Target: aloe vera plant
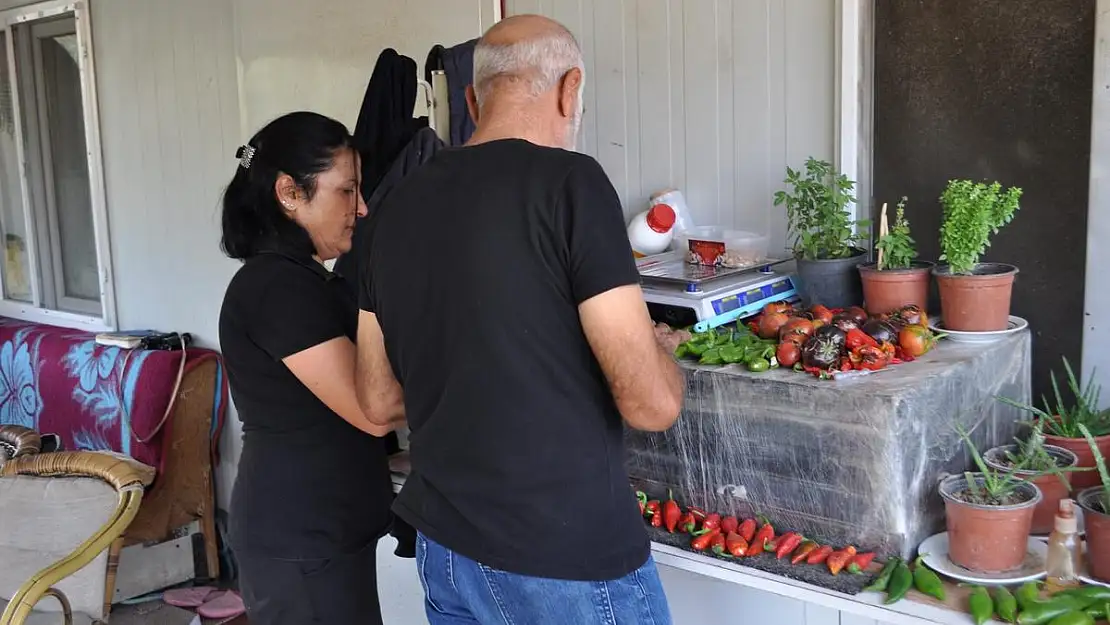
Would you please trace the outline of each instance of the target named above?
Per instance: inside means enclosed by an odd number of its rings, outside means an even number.
[[[994,468],[987,464],[971,439],[969,432],[959,425],[953,427],[969,451],[976,466],[979,470],[979,480],[976,479],[976,473],[964,472],[970,502],[983,505],[1006,505],[1013,502],[1007,500],[1018,488],[1027,483],[1025,478],[1031,473],[1035,474],[1052,473],[1060,469],[1044,471],[1034,469],[1032,463],[1037,460],[1037,455],[1014,455],[1014,465],[1004,470]]]
[[[1095,458],[1096,466],[1100,476],[1103,492],[1100,501],[1103,513],[1110,512],[1110,474],[1107,469],[1105,459],[1094,439],[1093,435],[1085,425],[1079,424],[1078,428],[1090,447]]]
[[[1051,381],[1054,403],[1042,396],[1044,410],[1031,404],[1024,404],[1005,397],[997,397],[1002,402],[1035,415],[1044,426],[1045,433],[1066,438],[1078,439],[1084,436],[1079,426],[1083,426],[1094,436],[1110,435],[1110,411],[1099,409],[1101,386],[1094,382],[1094,371],[1085,386],[1081,386],[1066,356],[1063,361],[1067,382],[1067,388],[1074,398],[1074,404],[1067,404],[1060,389],[1055,372],[1051,373]]]

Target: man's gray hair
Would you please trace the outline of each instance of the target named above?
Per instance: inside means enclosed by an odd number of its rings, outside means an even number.
[[[574,36],[566,29],[557,29],[550,33],[505,45],[490,44],[480,40],[476,46],[473,57],[474,67],[473,83],[477,102],[480,107],[499,79],[506,79],[521,84],[531,97],[535,97],[555,87],[560,79],[570,70],[577,68],[585,73],[581,50]]]

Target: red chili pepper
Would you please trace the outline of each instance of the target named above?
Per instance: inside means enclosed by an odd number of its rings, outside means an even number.
[[[848,572],[855,574],[863,574],[871,564],[874,559],[876,554],[873,552],[868,552],[855,555],[848,564]]]
[[[688,512],[694,515],[696,519],[700,520],[706,518],[707,514],[705,511],[697,507],[692,506],[688,508]]]
[[[764,544],[764,551],[774,553],[777,549],[780,542],[783,536],[778,536]]]
[[[648,501],[647,495],[641,491],[636,491],[636,495],[639,505],[640,512],[641,516],[645,516],[645,511],[646,505]]]
[[[735,557],[740,557],[744,556],[748,548],[748,543],[743,537],[733,531],[726,536],[726,547],[729,553]]]
[[[740,525],[737,532],[746,542],[751,543],[754,538],[756,531],[756,520],[749,518],[744,520]]]
[[[754,555],[758,553],[763,552],[767,543],[773,540],[775,536],[773,526],[769,523],[765,523],[759,530],[750,544],[749,551],[749,555]]]
[[[702,524],[703,529],[720,529],[721,523],[721,516],[716,513],[712,513],[707,516],[704,520]]]
[[[841,571],[856,554],[855,548],[851,546],[835,552],[828,556],[826,563],[831,574],[835,576]]]
[[[805,539],[799,533],[792,532],[787,534],[780,540],[776,552],[776,559],[782,559],[792,553],[801,543]]]
[[[805,541],[797,550],[794,554],[790,562],[795,565],[807,558],[810,553],[817,549],[819,545],[813,541]]]
[[[668,493],[670,498],[665,502],[663,509],[663,523],[669,533],[674,533],[682,514],[679,506],[673,498],[673,494]]]
[[[733,516],[728,516],[721,521],[720,526],[722,533],[726,534],[737,532],[739,526],[739,522],[737,518]]]
[[[678,524],[678,530],[681,532],[691,534],[695,531],[697,523],[695,517],[691,512],[687,512],[680,520]]]
[[[806,560],[806,564],[822,564],[832,553],[834,549],[830,546],[821,546],[810,553]]]
[[[728,555],[726,552],[726,537],[718,531],[715,531],[710,542],[710,548],[715,555]]]
[[[645,514],[650,516],[651,525],[654,527],[661,527],[663,523],[663,516],[661,510],[661,503],[657,500],[651,500],[645,506]]]
[[[849,351],[854,350],[863,345],[878,346],[877,341],[858,328],[852,328],[846,333],[845,346]]]
[[[709,547],[714,535],[720,533],[715,530],[703,530],[700,532],[696,533],[691,543],[691,548],[697,551],[703,551]]]
[[[886,353],[878,347],[864,345],[857,348],[851,352],[850,357],[851,362],[854,368],[861,370],[878,370],[884,368],[888,363],[888,357]]]

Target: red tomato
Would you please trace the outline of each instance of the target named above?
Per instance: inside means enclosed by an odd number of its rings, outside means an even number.
[[[764,314],[777,313],[789,313],[791,308],[787,302],[781,301],[779,302],[773,302],[766,304],[762,311]]]
[[[828,324],[832,322],[833,314],[831,310],[825,306],[817,304],[811,307],[808,312],[814,321],[818,321],[824,324]]]
[[[799,361],[801,353],[800,346],[791,340],[786,340],[779,344],[776,353],[776,359],[781,367],[793,367]]]
[[[764,339],[769,339],[778,338],[780,328],[786,324],[789,318],[785,313],[779,312],[773,313],[766,313],[761,316],[758,323],[758,335]]]
[[[920,325],[907,325],[899,332],[898,343],[903,353],[913,358],[920,357],[929,351],[935,343],[936,339],[928,328]]]
[[[789,321],[780,328],[780,339],[784,339],[788,336],[794,334],[799,334],[805,337],[811,336],[815,328],[813,322],[807,319],[795,317],[788,320]]]

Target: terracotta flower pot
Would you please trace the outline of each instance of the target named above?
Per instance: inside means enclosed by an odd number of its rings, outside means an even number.
[[[1077,472],[1071,474],[1073,489],[1081,490],[1101,483],[1097,470],[1093,469],[1096,465],[1093,453],[1085,438],[1068,438],[1052,435],[1045,432],[1044,437],[1047,444],[1063,448],[1073,453],[1078,459],[1077,467],[1084,468],[1092,468],[1092,470]],[[1110,434],[1094,438],[1097,447],[1104,457],[1110,457]]]
[[[922,311],[927,310],[927,300],[929,280],[934,264],[926,261],[915,261],[909,269],[890,269],[879,271],[876,263],[864,264],[858,267],[861,276],[865,308],[870,315],[880,315],[889,313],[908,305],[917,305]]]
[[[1104,510],[1101,500],[1104,490],[1100,484],[1080,492],[1077,498],[1077,502],[1084,512],[1085,537],[1087,548],[1087,555],[1088,571],[1092,577],[1099,581],[1110,582],[1110,516]]]
[[[1059,506],[1059,501],[1071,497],[1071,482],[1076,473],[1069,472],[1058,475],[1049,474],[1036,476],[1032,472],[1019,472],[1016,475],[1033,483],[1041,490],[1042,500],[1034,509],[1030,533],[1035,534],[1046,534],[1051,532],[1054,526],[1054,519]],[[1007,445],[994,448],[986,452],[983,457],[988,466],[1004,471],[1010,468],[1004,461],[1007,453],[1016,455],[1019,451],[1018,445]],[[1057,461],[1058,468],[1070,468],[1077,465],[1078,459],[1075,453],[1064,448],[1051,445],[1044,445],[1045,451]]]
[[[946,518],[949,546],[949,559],[957,565],[974,572],[997,573],[1018,569],[1025,560],[1034,509],[1043,498],[1038,486],[1025,481],[1013,491],[1020,503],[1001,506],[988,506],[965,502],[959,496],[967,490],[967,480],[964,475],[953,475],[944,479],[938,489],[945,502]],[[971,474],[974,480],[982,480],[981,474]]]
[[[937,278],[944,329],[971,332],[1002,331],[1008,328],[1012,287],[1018,268],[1011,265],[991,263],[977,265],[970,275],[952,274],[947,266],[933,268],[933,275]]]

